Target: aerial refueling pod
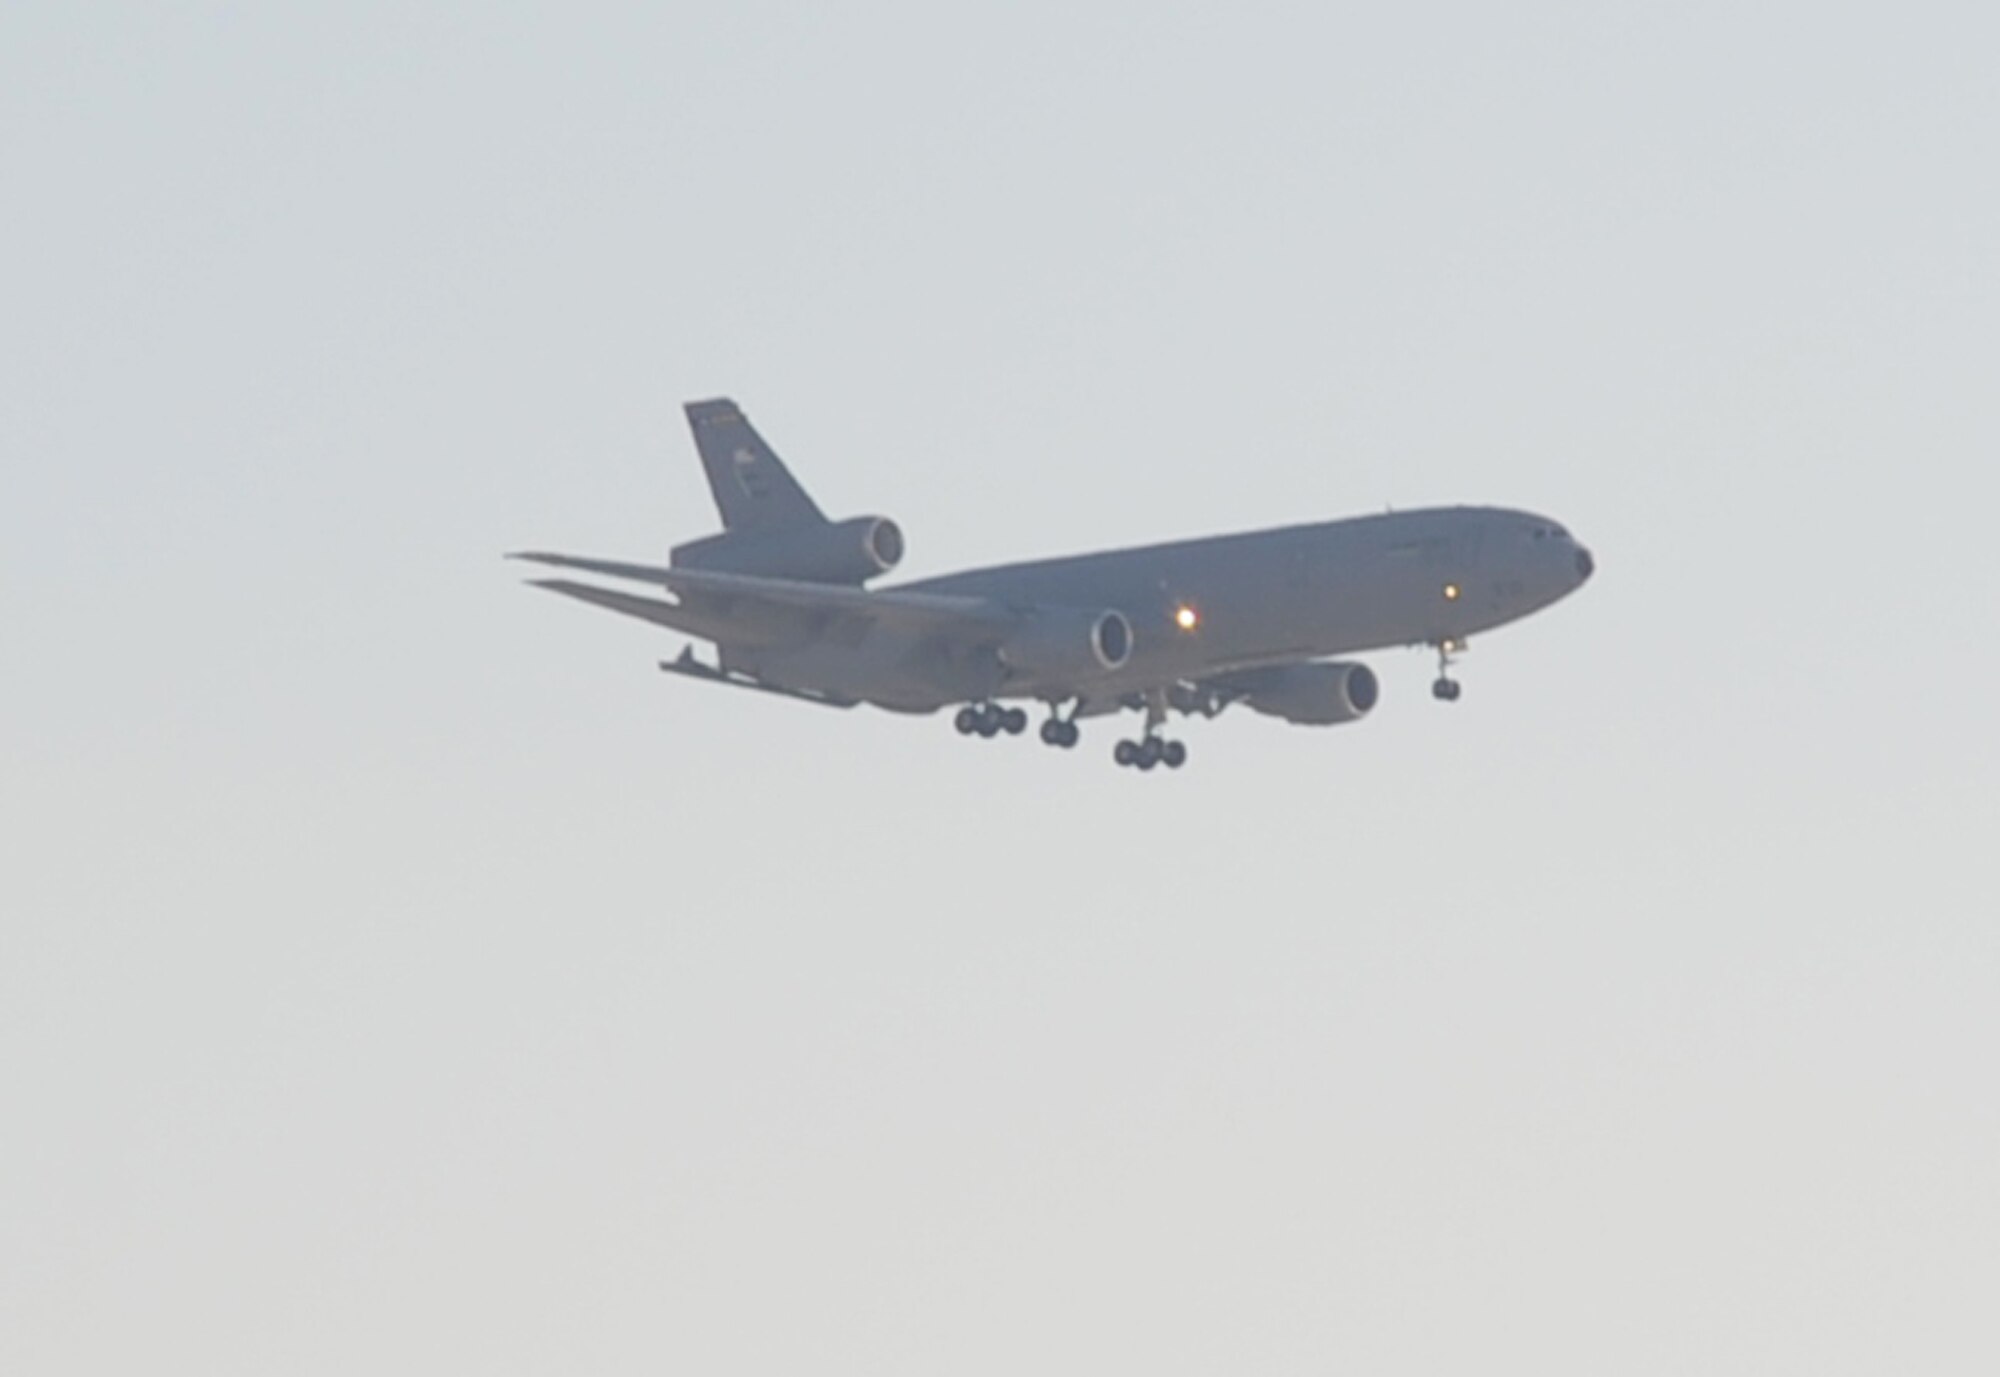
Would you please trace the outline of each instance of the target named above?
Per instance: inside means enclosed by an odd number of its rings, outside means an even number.
[[[1132,631],[1129,621],[1117,610],[1095,612],[1067,609],[1046,609],[1038,612],[998,647],[999,657],[1012,676],[1053,681],[1079,680],[1122,668],[1131,657]]]
[[[1333,725],[1357,720],[1372,710],[1379,698],[1379,681],[1365,664],[1353,662],[1318,662],[1239,672],[1224,677],[1226,692],[1255,711],[1299,725]]]
[[[820,583],[858,585],[895,567],[904,555],[904,538],[897,524],[885,517],[865,516],[842,521],[756,529],[732,530],[672,548],[669,563],[675,568]]]

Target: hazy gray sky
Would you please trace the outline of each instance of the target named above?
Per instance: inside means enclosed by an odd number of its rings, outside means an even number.
[[[946,6],[39,5],[0,10],[0,1361],[6,1373],[1327,1373],[1990,1373],[2000,1366],[2000,970],[1994,560],[2000,357],[2000,19],[1967,5]],[[1187,730],[1194,762],[1172,778],[1114,769],[1103,726],[1075,753],[957,739],[945,720],[834,713],[663,679],[672,637],[525,589],[496,555],[523,544],[645,558],[714,521],[678,403],[733,394],[833,513],[890,513],[910,535],[909,571],[1427,502],[1496,501],[1554,513],[1593,545],[1601,572],[1576,599],[1474,646],[1459,706],[1431,703],[1424,655],[1378,655],[1386,701],[1366,724],[1317,732],[1232,716]]]

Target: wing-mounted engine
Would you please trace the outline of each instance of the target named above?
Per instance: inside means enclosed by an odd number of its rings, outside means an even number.
[[[1132,655],[1132,628],[1123,614],[1113,609],[1095,612],[1069,609],[1044,609],[1032,613],[1026,622],[998,646],[998,656],[1011,677],[1041,682],[1076,683],[1122,668]]]
[[[1332,725],[1358,720],[1372,710],[1379,698],[1379,681],[1366,665],[1356,662],[1315,662],[1230,672],[1199,681],[1176,697],[1187,697],[1186,710],[1214,713],[1237,701],[1257,712],[1301,725]]]
[[[732,530],[673,548],[669,563],[678,568],[816,583],[859,585],[894,568],[904,555],[904,538],[896,523],[885,517],[869,516],[834,522]]]

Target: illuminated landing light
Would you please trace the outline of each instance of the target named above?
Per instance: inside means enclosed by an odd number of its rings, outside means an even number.
[[[1174,622],[1183,632],[1193,632],[1199,627],[1201,618],[1197,609],[1190,605],[1182,604],[1176,610],[1174,614]]]
[[[1456,601],[1460,596],[1461,591],[1460,586],[1455,583],[1447,583],[1443,589],[1443,595],[1447,601]]]

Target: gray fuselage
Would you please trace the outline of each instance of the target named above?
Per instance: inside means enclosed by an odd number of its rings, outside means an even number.
[[[855,696],[887,708],[919,712],[973,699],[1082,697],[1102,701],[1224,671],[1345,655],[1396,646],[1455,643],[1543,608],[1578,588],[1592,573],[1591,556],[1557,522],[1531,513],[1500,508],[1458,507],[1413,510],[969,570],[899,585],[893,591],[973,596],[1005,604],[1123,613],[1133,631],[1130,659],[1086,684],[1009,674],[1002,665],[925,653],[922,644],[863,644],[757,656],[759,672],[781,681],[855,690]]]

